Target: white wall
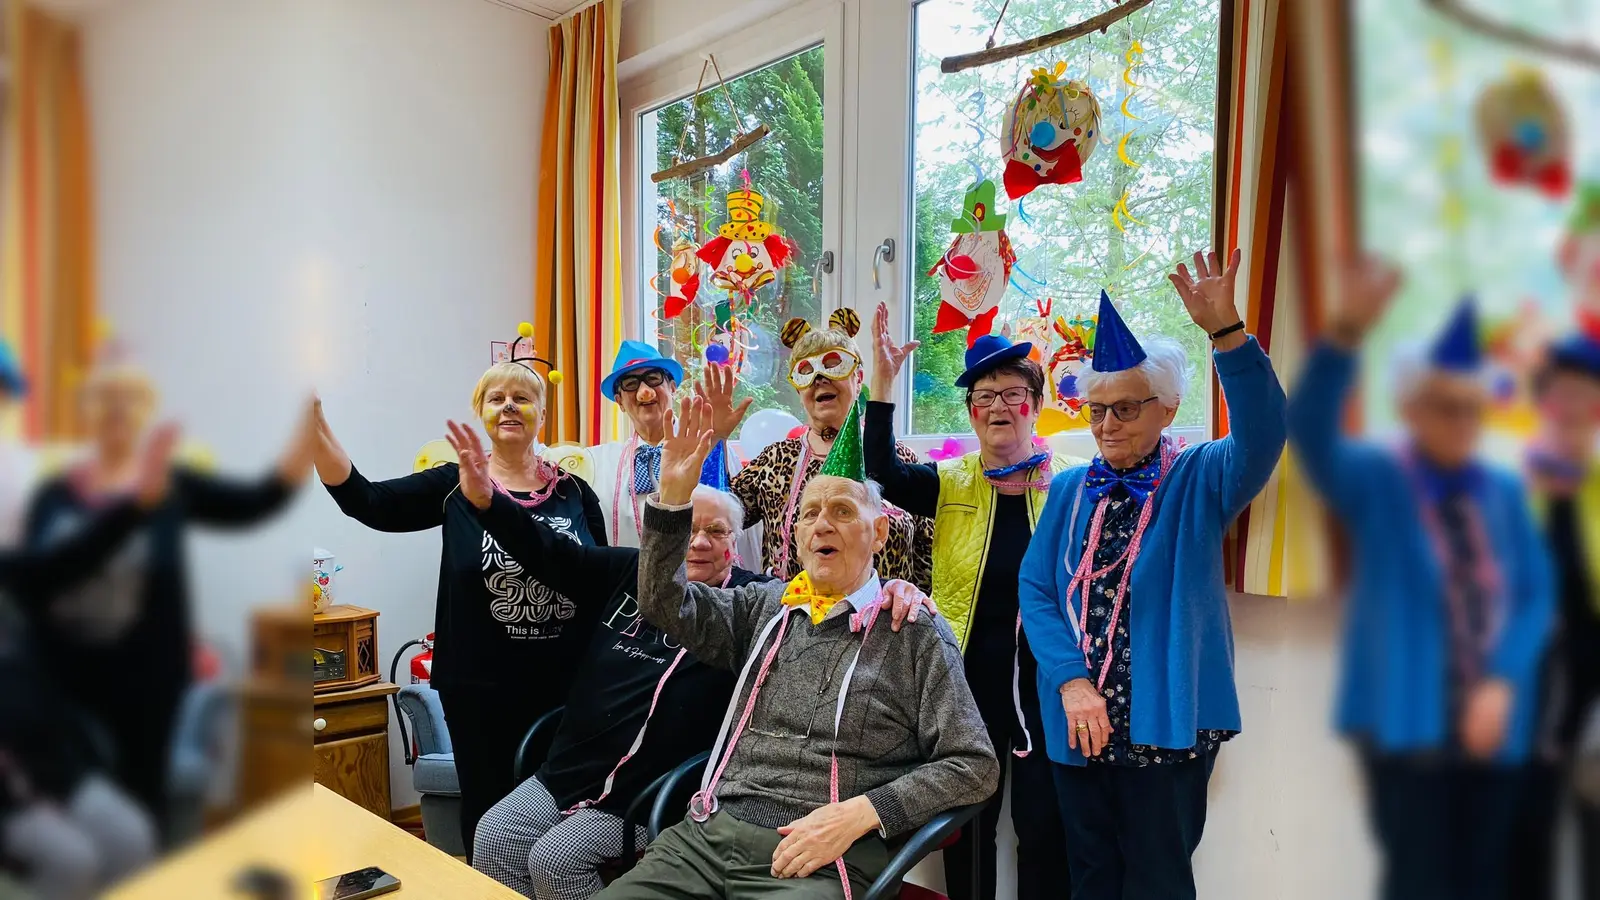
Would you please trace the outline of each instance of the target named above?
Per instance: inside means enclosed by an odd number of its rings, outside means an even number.
[[[468,394],[488,360],[488,341],[506,338],[531,311],[534,201],[547,65],[544,19],[489,3],[458,0],[296,0],[222,4],[207,0],[123,0],[91,11],[85,22],[96,167],[103,310],[154,373],[168,409],[232,471],[257,473],[270,465],[311,387],[320,390],[329,419],[359,467],[375,477],[405,474],[419,445],[442,434],[445,417],[468,415]],[[311,546],[331,548],[343,566],[337,600],[378,609],[382,666],[399,643],[432,630],[439,534],[378,535],[344,518],[320,487],[304,490],[287,517],[243,539],[198,538],[192,543],[199,631],[244,663],[251,608],[288,598],[301,603]],[[395,806],[417,802],[394,740],[391,779]]]

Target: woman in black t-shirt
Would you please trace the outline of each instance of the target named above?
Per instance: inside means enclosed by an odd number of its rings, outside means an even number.
[[[318,403],[316,468],[328,491],[345,514],[380,532],[412,532],[442,527],[442,554],[435,613],[436,640],[431,683],[438,691],[450,733],[461,792],[462,838],[470,849],[479,817],[513,788],[514,751],[534,720],[564,702],[605,597],[570,597],[535,579],[483,530],[475,508],[458,491],[458,468],[453,462],[397,479],[371,483],[356,469],[331,432]],[[495,364],[482,375],[471,400],[493,445],[488,466],[497,491],[507,495],[524,513],[576,543],[604,546],[604,520],[597,498],[585,482],[538,457],[534,439],[544,419],[545,381],[521,361]]]

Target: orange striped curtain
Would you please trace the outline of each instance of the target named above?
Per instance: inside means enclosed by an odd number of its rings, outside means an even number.
[[[1220,255],[1237,246],[1243,253],[1239,293],[1247,326],[1283,373],[1293,348],[1287,347],[1280,295],[1285,281],[1285,209],[1288,201],[1286,153],[1282,123],[1287,76],[1288,25],[1286,3],[1275,0],[1234,0],[1226,26],[1231,32],[1231,54],[1219,82],[1220,103],[1225,114],[1218,126],[1226,128],[1227,155],[1218,159],[1219,211],[1216,241]],[[1286,595],[1284,571],[1288,503],[1292,489],[1282,465],[1254,502],[1240,515],[1225,546],[1225,566],[1229,582],[1235,590],[1277,597]],[[1228,431],[1226,403],[1213,375],[1213,435],[1220,438]]]
[[[546,443],[568,441],[589,445],[615,438],[619,429],[617,410],[604,404],[598,388],[622,339],[624,317],[622,289],[619,159],[621,125],[616,74],[622,0],[601,0],[552,25],[549,31],[550,72],[540,164],[534,287],[536,345],[564,375],[563,384],[554,387],[548,405]]]
[[[18,0],[4,1],[6,78],[4,116],[0,129],[0,333],[18,355],[31,389],[20,416],[3,424],[9,435],[36,439],[75,438],[73,385],[90,364],[95,332],[95,274],[90,142],[81,61],[81,42],[76,28]]]

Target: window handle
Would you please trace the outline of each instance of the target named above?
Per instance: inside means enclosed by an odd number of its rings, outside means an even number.
[[[825,250],[820,256],[815,265],[813,273],[812,293],[814,297],[820,295],[820,279],[822,274],[832,274],[834,270],[834,253],[830,250]]]
[[[872,278],[875,290],[881,289],[879,270],[879,262],[893,262],[895,255],[895,242],[892,238],[885,238],[883,242],[875,248],[872,266]]]

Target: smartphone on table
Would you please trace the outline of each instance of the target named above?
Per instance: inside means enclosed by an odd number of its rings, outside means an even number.
[[[316,882],[316,900],[365,900],[395,891],[400,888],[400,881],[378,867],[368,867]]]

